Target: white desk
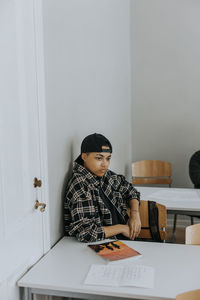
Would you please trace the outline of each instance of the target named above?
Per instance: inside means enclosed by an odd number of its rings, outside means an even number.
[[[105,264],[104,260],[96,255],[97,254],[87,247],[87,244],[78,242],[73,238],[67,238],[65,237],[25,275],[19,280],[18,285],[24,288],[24,300],[28,300],[32,299],[32,294],[41,294],[68,297],[75,297],[85,299],[93,299],[97,300],[108,299],[144,299],[159,300],[174,299],[177,294],[187,291],[200,288],[200,261],[199,257],[200,251],[200,246],[193,246],[162,243],[137,242],[131,241],[126,241],[127,245],[131,246],[143,254],[143,257],[137,260],[133,260],[132,264],[141,264],[155,267],[155,285],[154,289],[150,289],[127,287],[120,287],[116,288],[110,287],[84,285],[83,282],[91,264],[95,263],[100,264]]]
[[[200,214],[200,190],[196,189],[174,188],[147,187],[140,187],[136,186],[137,190],[141,193],[141,200],[152,200],[164,205],[165,205],[169,214],[175,214],[175,213],[187,215],[186,214],[199,216]]]

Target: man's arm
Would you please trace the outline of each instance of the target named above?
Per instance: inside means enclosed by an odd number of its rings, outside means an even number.
[[[130,213],[128,223],[128,225],[130,230],[130,234],[129,238],[132,239],[133,239],[139,235],[141,228],[141,223],[139,211],[139,203],[138,199],[132,199],[129,201]]]
[[[130,232],[129,239],[133,239],[139,235],[141,228],[141,224],[139,210],[140,197],[140,193],[136,190],[132,184],[127,181],[126,180],[124,176],[120,176],[120,181],[121,179],[120,186],[120,191],[122,194],[124,200],[129,208],[127,210],[128,215],[129,213],[128,227],[129,225]]]
[[[76,236],[77,239],[82,242],[93,242],[105,239],[105,234],[101,222],[100,217],[97,217],[95,213],[95,208],[92,196],[88,187],[84,185],[80,178],[76,178],[71,184],[70,190],[67,192],[64,208],[65,206],[65,217],[68,222],[67,231],[68,235],[72,236]]]
[[[134,212],[139,212],[139,203],[138,199],[132,199],[129,201],[130,213],[130,214]]]
[[[128,225],[126,224],[127,225],[120,224],[116,224],[118,225],[104,226],[103,225],[103,229],[105,234],[105,238],[110,238],[108,237],[114,236],[118,234],[122,234],[126,237],[129,237],[130,235],[130,230]]]

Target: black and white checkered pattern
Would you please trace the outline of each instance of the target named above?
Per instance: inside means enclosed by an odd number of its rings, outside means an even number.
[[[107,226],[112,225],[112,216],[110,210],[105,205],[99,194],[100,185],[104,193],[121,215],[124,220],[124,224],[128,221],[128,216],[126,210],[130,199],[138,199],[140,202],[140,193],[135,189],[131,183],[127,182],[123,175],[118,175],[109,170],[105,174],[100,180],[94,177],[92,173],[82,166],[75,162],[72,177],[69,182],[67,188],[66,196],[64,204],[64,212],[65,234],[72,236],[76,236],[79,241],[84,242],[92,242],[102,240],[106,237],[102,226]]]

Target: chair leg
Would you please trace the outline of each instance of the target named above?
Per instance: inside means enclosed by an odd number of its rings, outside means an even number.
[[[175,239],[176,226],[177,220],[177,214],[174,215],[174,219],[173,230],[171,239],[171,243],[173,243]]]
[[[191,218],[191,225],[194,225],[194,220],[192,215]]]

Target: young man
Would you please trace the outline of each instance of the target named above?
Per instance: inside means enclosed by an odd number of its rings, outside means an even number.
[[[64,205],[64,211],[65,233],[71,236],[76,236],[79,241],[84,242],[92,242],[101,240],[112,237],[116,237],[120,239],[133,239],[139,235],[141,228],[141,224],[139,212],[139,208],[140,194],[132,185],[126,181],[124,176],[115,174],[108,169],[110,162],[112,150],[111,144],[107,138],[100,134],[95,133],[88,136],[84,139],[81,145],[81,154],[75,161],[72,177],[68,183],[66,197]],[[130,212],[128,217],[127,210],[128,207]]]

